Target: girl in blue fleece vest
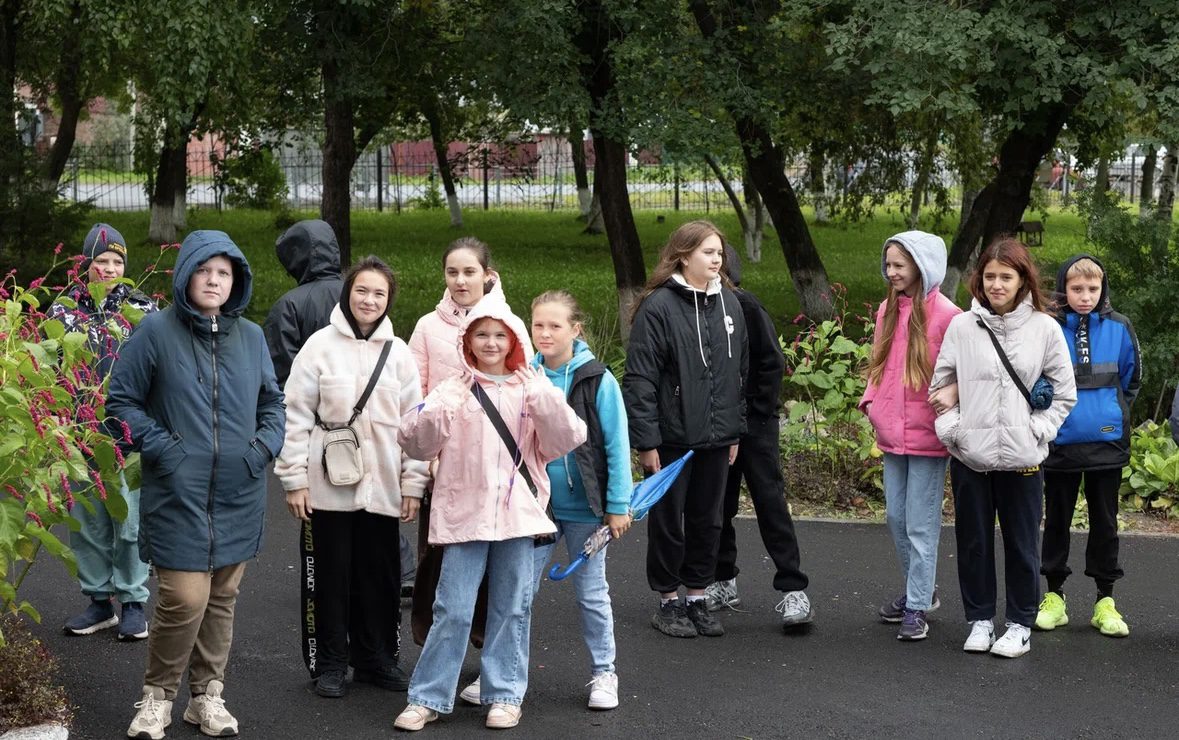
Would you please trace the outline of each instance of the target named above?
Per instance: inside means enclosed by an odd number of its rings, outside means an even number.
[[[546,465],[551,487],[551,506],[559,537],[564,539],[570,559],[577,556],[587,538],[604,522],[616,540],[630,527],[629,505],[632,488],[628,424],[619,384],[609,370],[597,360],[581,336],[584,318],[577,301],[566,291],[548,291],[537,297],[532,304],[531,336],[538,353],[534,361],[556,387],[563,389],[576,414],[587,423],[587,441],[570,453]],[[618,681],[614,666],[615,648],[611,602],[605,573],[606,548],[602,549],[571,576],[581,613],[583,636],[593,664],[588,705],[590,709],[609,710],[618,706]]]

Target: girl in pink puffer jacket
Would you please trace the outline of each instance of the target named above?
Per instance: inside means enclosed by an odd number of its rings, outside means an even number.
[[[883,622],[901,623],[898,640],[921,640],[928,635],[925,613],[940,607],[935,588],[936,567],[948,453],[937,437],[934,426],[936,415],[927,398],[930,378],[946,329],[960,309],[938,291],[946,269],[947,258],[944,241],[935,235],[917,231],[899,233],[884,242],[881,271],[889,285],[888,295],[877,311],[867,389],[860,404],[877,432],[877,445],[884,453],[884,478],[887,518],[906,583],[906,592],[878,610]]]
[[[488,574],[488,617],[480,665],[480,700],[491,708],[486,721],[488,728],[508,728],[518,724],[527,684],[531,607],[536,584],[533,547],[548,543],[557,529],[545,512],[550,494],[546,463],[564,455],[586,441],[586,425],[565,401],[564,394],[528,364],[526,350],[530,346],[524,324],[503,301],[485,300],[471,308],[458,336],[458,353],[464,364],[465,374],[445,380],[431,391],[424,402],[402,418],[398,439],[407,454],[423,461],[438,458],[428,542],[445,547],[433,612],[433,623],[409,686],[409,704],[394,723],[402,730],[417,730],[452,709],[480,582]],[[494,406],[516,450],[513,454],[485,409]]]

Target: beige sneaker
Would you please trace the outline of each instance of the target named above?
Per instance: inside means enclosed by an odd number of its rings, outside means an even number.
[[[163,688],[144,685],[142,700],[135,704],[137,712],[127,731],[127,737],[145,740],[160,740],[165,737],[165,731],[171,722],[172,702],[164,698],[165,694]]]
[[[438,712],[423,706],[410,703],[396,718],[394,724],[395,728],[407,731],[417,731],[423,729],[427,723],[435,721],[438,717]]]
[[[518,726],[522,713],[522,708],[517,705],[502,703],[494,703],[491,707],[485,723],[486,727],[493,729],[508,729]]]
[[[187,706],[183,716],[185,722],[198,726],[202,734],[213,737],[223,737],[238,735],[238,722],[227,710],[222,696],[223,682],[213,679],[207,686],[205,693],[192,696]]]
[[[466,703],[476,706],[481,706],[481,678],[477,677],[474,682],[465,687],[459,695],[460,699]]]

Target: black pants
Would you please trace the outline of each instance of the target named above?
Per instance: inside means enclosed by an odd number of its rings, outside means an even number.
[[[1070,548],[1070,527],[1083,475],[1089,520],[1089,532],[1085,560],[1085,575],[1094,579],[1099,589],[1107,589],[1124,574],[1118,562],[1119,546],[1117,519],[1121,468],[1080,472],[1045,471],[1045,519],[1041,573],[1047,578],[1049,589],[1059,589],[1071,573],[1068,563]]]
[[[997,591],[994,543],[994,530],[996,514],[1002,531],[1005,564],[1006,620],[1031,627],[1037,614],[1039,597],[1039,530],[1042,512],[1043,473],[1038,466],[1027,470],[978,473],[953,458],[950,467],[956,514],[955,527],[959,580],[967,621],[992,619],[996,612]]]
[[[776,568],[773,584],[777,591],[798,591],[807,589],[809,579],[800,569],[800,554],[793,523],[785,498],[785,484],[782,472],[779,445],[779,427],[777,417],[750,417],[748,433],[741,438],[738,455],[728,474],[723,507],[723,520],[715,576],[716,580],[728,580],[738,576],[736,534],[732,519],[737,515],[742,476],[747,485],[763,543]]]
[[[721,526],[725,481],[727,477],[729,446],[711,449],[697,449],[665,495],[653,508],[648,516],[647,576],[650,587],[659,593],[672,593],[682,586],[694,589],[704,589],[714,581]],[[665,445],[658,449],[661,464],[666,466],[685,454],[688,449]]]
[[[303,526],[300,548],[302,558],[303,652],[306,664],[313,678],[328,670],[345,670],[349,666],[373,670],[396,664],[399,651],[400,556],[398,518],[361,511],[341,512],[317,510]]]

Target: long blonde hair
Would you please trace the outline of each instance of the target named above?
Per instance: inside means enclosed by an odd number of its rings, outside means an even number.
[[[667,281],[672,275],[681,271],[681,261],[697,249],[709,236],[716,235],[721,241],[722,245],[727,242],[723,234],[712,222],[705,220],[694,220],[683,224],[670,234],[667,241],[661,249],[658,262],[634,306],[632,320],[648,296]],[[732,289],[733,285],[728,277],[726,269],[722,269],[720,275],[723,286]],[[727,257],[722,257],[722,264],[727,263]]]
[[[906,386],[914,390],[919,390],[930,382],[933,370],[926,333],[927,319],[925,307],[925,286],[919,270],[917,280],[918,289],[913,299],[908,325],[908,334],[903,381]],[[879,330],[879,341],[874,343],[867,373],[869,384],[880,385],[898,323],[901,294],[890,286],[887,293],[885,309]],[[911,262],[916,263],[912,256],[902,244],[891,240],[884,247],[895,246],[902,251]]]

